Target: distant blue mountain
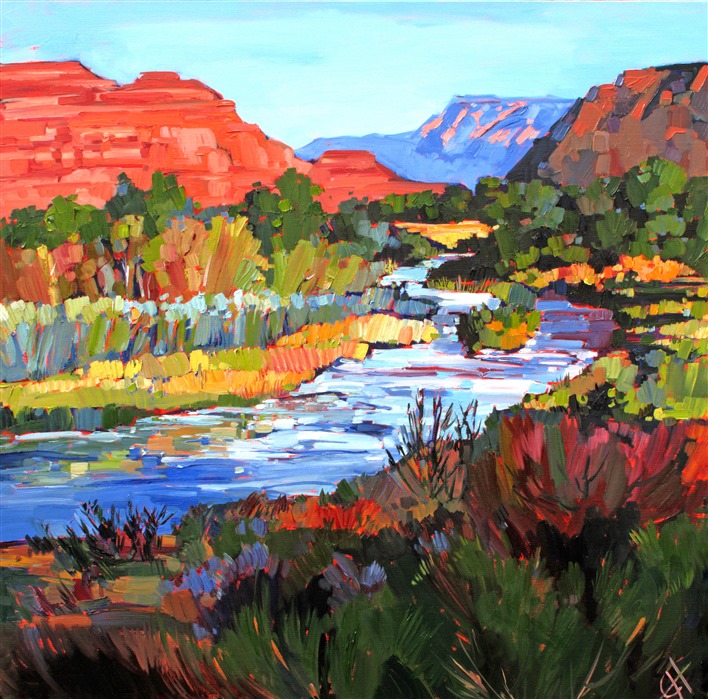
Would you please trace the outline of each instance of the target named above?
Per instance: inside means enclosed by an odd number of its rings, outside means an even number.
[[[573,104],[574,100],[551,97],[541,98],[499,98],[491,96],[460,96],[453,99],[441,114],[432,117],[414,131],[391,135],[374,134],[357,137],[346,136],[317,139],[295,152],[297,156],[305,160],[316,160],[327,150],[367,150],[374,154],[378,161],[406,179],[424,182],[460,183],[472,188],[481,176],[505,176],[532,147],[534,140],[545,135],[553,124],[563,116]]]

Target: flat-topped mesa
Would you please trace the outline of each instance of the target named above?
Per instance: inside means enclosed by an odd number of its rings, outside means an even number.
[[[92,91],[98,92],[118,88],[117,83],[97,76],[76,60],[65,62],[38,62],[0,65],[0,97],[3,101],[32,97],[79,94]]]
[[[548,135],[537,140],[532,148],[509,173],[509,178],[526,181],[535,177],[550,179],[557,183],[587,185],[596,177],[619,176],[653,155],[679,163],[690,176],[708,176],[708,63],[692,63],[625,71],[612,83],[591,88],[584,99],[578,100],[571,110],[552,126]]]
[[[335,211],[338,203],[346,199],[357,198],[380,199],[390,194],[405,194],[430,190],[441,194],[446,184],[436,183],[432,184],[416,182],[402,179],[391,170],[378,162],[373,154],[364,150],[332,150],[324,152],[313,164],[310,176],[314,183],[322,187],[325,191],[319,198],[325,210]]]
[[[123,86],[95,75],[78,62],[30,63],[0,66],[2,83],[0,184],[3,192],[0,215],[7,215],[12,209],[30,205],[45,207],[54,196],[77,193],[79,202],[100,206],[113,195],[117,176],[124,171],[140,188],[149,188],[154,170],[175,173],[190,195],[203,205],[238,202],[256,181],[269,186],[290,166],[307,173],[312,166],[294,157],[292,148],[267,137],[257,125],[245,123],[236,113],[234,104],[197,80],[183,80],[177,73],[159,72],[144,73],[134,82]]]
[[[464,95],[455,97],[441,112],[433,115],[413,131],[388,135],[375,134],[353,137],[345,136],[317,139],[296,152],[299,157],[312,161],[328,150],[370,150],[379,161],[403,178],[426,182],[462,183],[473,189],[481,176],[504,176],[509,170],[532,146],[535,139],[544,134],[572,105],[574,100],[553,97],[527,98]]]
[[[142,73],[133,83],[122,86],[119,91],[107,93],[101,96],[101,101],[109,102],[113,100],[118,100],[124,103],[143,104],[157,103],[161,105],[183,104],[186,106],[203,102],[219,102],[235,110],[235,103],[224,99],[219,93],[197,80],[191,79],[182,79],[178,73],[167,71],[152,71]],[[236,120],[241,121],[236,114]]]
[[[392,180],[400,179],[394,172],[377,162],[376,157],[371,152],[364,150],[330,150],[324,152],[320,158],[314,163],[316,173],[322,177],[326,174],[333,177],[342,174],[354,174],[371,175],[376,174]]]
[[[314,166],[297,158],[290,147],[265,135],[257,124],[245,123],[236,112],[234,103],[196,79],[184,79],[174,72],[144,72],[132,83],[121,85],[97,76],[77,61],[15,64],[0,66],[2,88],[0,150],[1,216],[24,206],[46,207],[54,196],[77,194],[79,202],[101,206],[113,196],[118,175],[124,171],[141,189],[149,188],[154,170],[175,174],[190,196],[203,206],[238,203],[256,183],[270,187],[286,169],[293,167],[307,175]],[[354,195],[360,183],[368,188],[362,197],[420,190],[418,183],[408,183],[378,164],[370,152],[336,157],[316,166],[320,182],[330,189],[322,202],[333,211],[340,201]]]

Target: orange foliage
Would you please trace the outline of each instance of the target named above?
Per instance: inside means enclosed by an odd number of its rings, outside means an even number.
[[[361,499],[348,506],[330,504],[322,505],[317,497],[311,497],[303,502],[294,502],[286,511],[278,513],[274,518],[286,529],[291,530],[301,528],[327,528],[337,530],[346,530],[362,534],[373,534],[386,527],[393,525],[393,519],[385,513],[377,502],[369,499]]]
[[[352,315],[337,322],[308,325],[296,333],[280,338],[277,342],[277,346],[299,347],[305,345],[312,345],[350,338],[369,343],[393,343],[405,345],[421,341],[431,341],[434,331],[432,325],[415,319],[402,319],[382,313],[361,316]]]
[[[685,486],[694,486],[700,482],[708,481],[708,427],[705,423],[689,422],[687,429],[687,434],[689,439],[693,440],[693,443],[689,444],[685,450],[688,455],[688,459],[682,472],[682,481]]]
[[[690,276],[694,273],[692,269],[680,262],[673,260],[662,260],[658,255],[651,259],[641,256],[633,257],[626,255],[621,255],[618,264],[606,267],[598,272],[588,263],[574,263],[565,267],[556,268],[541,272],[534,269],[535,281],[531,284],[539,289],[555,281],[563,280],[572,285],[584,283],[588,285],[593,285],[599,290],[603,289],[605,281],[612,279],[623,280],[625,275],[631,272],[635,274],[640,282],[659,281],[669,283],[682,276]],[[526,271],[514,275],[515,280],[525,282],[527,277]]]
[[[652,281],[671,282],[681,275],[690,274],[691,270],[682,263],[675,260],[663,260],[657,255],[652,259],[648,259],[644,256],[632,257],[625,255],[621,255],[619,263],[623,271],[634,271],[637,275],[640,281],[645,282]]]

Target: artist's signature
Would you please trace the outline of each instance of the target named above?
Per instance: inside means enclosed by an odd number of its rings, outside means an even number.
[[[681,670],[673,659],[669,657],[669,666],[660,681],[661,699],[685,699],[693,694],[692,688],[684,676],[689,666],[687,665]]]

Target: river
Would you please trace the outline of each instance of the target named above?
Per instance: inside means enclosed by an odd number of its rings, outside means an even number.
[[[436,302],[434,321],[441,336],[428,345],[373,350],[364,361],[343,359],[284,398],[267,400],[252,408],[219,408],[139,420],[135,425],[87,434],[78,432],[33,434],[6,441],[0,446],[2,466],[0,473],[0,541],[12,541],[40,531],[45,523],[56,533],[63,533],[82,502],[96,500],[103,506],[125,507],[129,501],[140,506],[166,506],[177,518],[196,502],[217,503],[238,499],[257,489],[272,495],[331,491],[341,479],[378,471],[387,462],[386,449],[395,449],[398,431],[419,388],[425,389],[429,401],[436,392],[447,403],[464,408],[476,399],[479,418],[518,402],[526,392],[544,392],[549,383],[581,372],[608,338],[613,326],[605,312],[571,305],[564,300],[539,300],[542,322],[537,336],[518,352],[485,351],[472,358],[465,357],[455,333],[455,314],[481,304],[498,302],[487,294],[432,290],[422,286],[428,268],[444,261],[440,258],[401,270],[380,280],[382,285],[405,284],[408,295]]]

